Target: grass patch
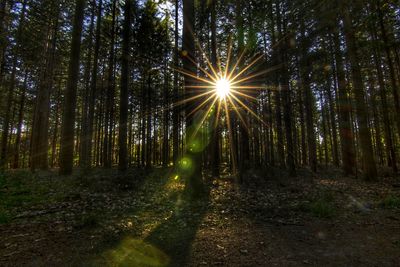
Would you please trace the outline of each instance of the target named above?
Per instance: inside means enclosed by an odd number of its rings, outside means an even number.
[[[41,205],[45,205],[57,202],[62,201],[71,189],[72,185],[70,181],[65,179],[60,179],[54,174],[50,172],[42,173],[34,173],[24,170],[12,171],[14,170],[0,173],[0,219],[3,223],[8,221],[16,215],[16,212],[20,212],[22,207],[23,211],[33,206]]]
[[[400,208],[400,198],[396,196],[392,195],[388,195],[388,196],[381,200],[380,204],[383,208],[390,209]]]
[[[313,201],[309,204],[309,210],[315,217],[322,218],[333,218],[336,213],[336,209],[334,205],[334,198],[332,194],[330,193],[324,193],[324,194]]]
[[[11,219],[8,213],[4,211],[0,210],[0,224],[6,224],[10,222],[11,220]]]

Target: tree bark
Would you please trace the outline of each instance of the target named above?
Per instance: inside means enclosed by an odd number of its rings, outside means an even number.
[[[309,59],[308,51],[309,47],[309,41],[306,39],[304,22],[301,20],[301,28],[302,42],[301,46],[302,52],[301,69],[302,89],[304,96],[305,115],[307,136],[308,150],[308,163],[314,173],[317,171],[316,139],[314,124],[314,113],[315,102],[313,94],[310,83],[310,71],[311,63]]]
[[[377,171],[373,151],[371,139],[371,134],[368,127],[367,109],[365,101],[365,94],[357,51],[357,42],[354,34],[354,30],[350,15],[349,7],[344,6],[343,15],[342,13],[344,25],[345,36],[347,47],[347,55],[349,59],[351,67],[352,82],[353,84],[356,106],[356,114],[359,131],[360,143],[362,154],[363,167],[365,180],[373,181],[377,179]]]
[[[173,127],[173,164],[176,165],[178,161],[179,153],[179,133],[180,129],[179,122],[179,118],[180,108],[176,104],[179,100],[179,79],[178,72],[174,69],[173,98],[173,102],[174,100],[172,113]],[[178,33],[179,27],[179,0],[175,0],[175,18],[174,41],[174,57],[173,59],[174,63],[174,67],[177,68],[179,63],[178,60],[178,56],[179,46],[178,42],[179,38],[179,31]]]
[[[38,93],[36,99],[35,108],[32,131],[31,158],[31,170],[33,171],[37,169],[46,170],[48,167],[48,147],[50,107],[50,97],[54,81],[54,66],[59,24],[58,20],[59,14],[59,6],[54,8],[57,10],[55,18],[52,24],[51,36],[46,41],[45,67],[42,71],[41,79],[38,88]]]
[[[76,100],[77,88],[79,77],[79,66],[80,56],[81,38],[83,23],[84,12],[86,1],[84,0],[76,0],[75,3],[76,4],[75,8],[72,35],[71,49],[68,73],[67,85],[65,93],[64,107],[61,137],[60,166],[60,174],[67,175],[72,173],[73,164],[74,132],[76,109]]]
[[[110,168],[112,164],[112,157],[111,159],[112,151],[112,145],[111,141],[112,133],[114,104],[115,90],[114,66],[115,48],[115,35],[116,13],[116,4],[117,0],[112,0],[112,12],[111,33],[110,46],[108,62],[108,73],[106,97],[106,101],[105,118],[104,125],[103,148],[103,167]]]
[[[187,115],[186,118],[186,156],[181,162],[184,176],[186,176],[186,180],[188,192],[192,198],[196,198],[202,195],[204,191],[202,177],[202,156],[201,152],[197,152],[195,148],[196,140],[199,136],[195,132],[196,123],[195,118],[198,114],[194,114],[190,115],[196,106],[196,103],[190,102],[186,104],[185,110]],[[195,43],[194,36],[195,14],[194,0],[183,0],[183,50],[183,68],[186,72],[193,73],[197,72],[196,71],[195,67],[190,60],[195,60]],[[190,98],[194,94],[192,87],[196,83],[191,77],[186,75],[184,81],[186,99]]]
[[[119,166],[119,171],[125,171],[128,166],[127,137],[128,113],[128,100],[129,96],[128,92],[129,82],[129,65],[130,45],[131,17],[131,0],[125,0],[124,13],[123,38],[122,50],[121,71],[120,101],[119,133]]]
[[[211,166],[212,176],[216,178],[220,175],[219,169],[220,159],[219,157],[220,153],[219,149],[220,139],[220,128],[218,123],[218,119],[217,115],[219,115],[215,108],[213,113],[215,116],[211,126],[212,128],[211,152]],[[211,57],[212,63],[214,68],[217,69],[217,51],[216,28],[216,0],[212,0],[211,7]]]

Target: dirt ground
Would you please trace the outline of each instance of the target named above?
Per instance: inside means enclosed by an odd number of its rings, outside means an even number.
[[[189,201],[184,193],[184,183],[171,171],[157,169],[147,176],[143,171],[131,170],[123,178],[114,171],[97,170],[90,174],[80,174],[70,177],[60,177],[50,172],[33,176],[20,172],[4,174],[0,186],[0,198],[2,202],[3,218],[0,227],[0,266],[400,266],[400,184],[398,178],[387,177],[376,183],[367,183],[355,178],[344,178],[334,171],[312,175],[304,170],[299,172],[298,177],[290,178],[278,171],[262,172],[248,172],[245,186],[235,186],[232,178],[226,175],[217,180],[209,181],[205,196],[201,199]]]

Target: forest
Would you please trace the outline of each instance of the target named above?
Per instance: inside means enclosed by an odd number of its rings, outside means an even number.
[[[0,0],[0,266],[345,266],[398,266],[400,262],[400,189],[400,3],[394,0],[16,0]]]

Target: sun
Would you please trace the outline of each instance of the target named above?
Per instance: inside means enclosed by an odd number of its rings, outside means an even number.
[[[225,78],[221,78],[216,81],[216,93],[219,99],[221,100],[225,100],[226,98],[230,93],[231,89],[231,85],[229,81]]]
[[[249,91],[254,90],[256,94],[260,94],[260,90],[271,90],[271,88],[256,84],[248,85],[246,83],[251,80],[264,75],[279,68],[281,66],[267,68],[257,72],[250,69],[255,66],[255,69],[262,67],[259,63],[265,56],[263,53],[254,55],[245,62],[244,57],[246,50],[243,50],[233,62],[232,56],[232,45],[228,43],[228,50],[226,53],[226,61],[223,65],[217,56],[217,65],[212,63],[198,42],[197,46],[200,52],[204,57],[205,62],[204,66],[189,56],[186,51],[182,51],[182,56],[191,62],[202,74],[199,75],[198,71],[193,72],[177,67],[172,68],[176,71],[196,81],[189,84],[185,84],[185,90],[188,90],[190,97],[185,97],[181,100],[173,104],[173,107],[193,102],[197,105],[184,115],[191,118],[195,113],[200,114],[198,123],[192,134],[194,137],[206,121],[215,112],[214,128],[219,123],[223,123],[221,114],[224,113],[227,122],[228,129],[231,129],[230,120],[230,113],[233,113],[240,121],[244,127],[247,127],[247,120],[243,116],[252,115],[261,123],[266,124],[262,118],[248,105],[249,101],[257,102],[258,98]],[[245,112],[240,111],[245,109]]]

